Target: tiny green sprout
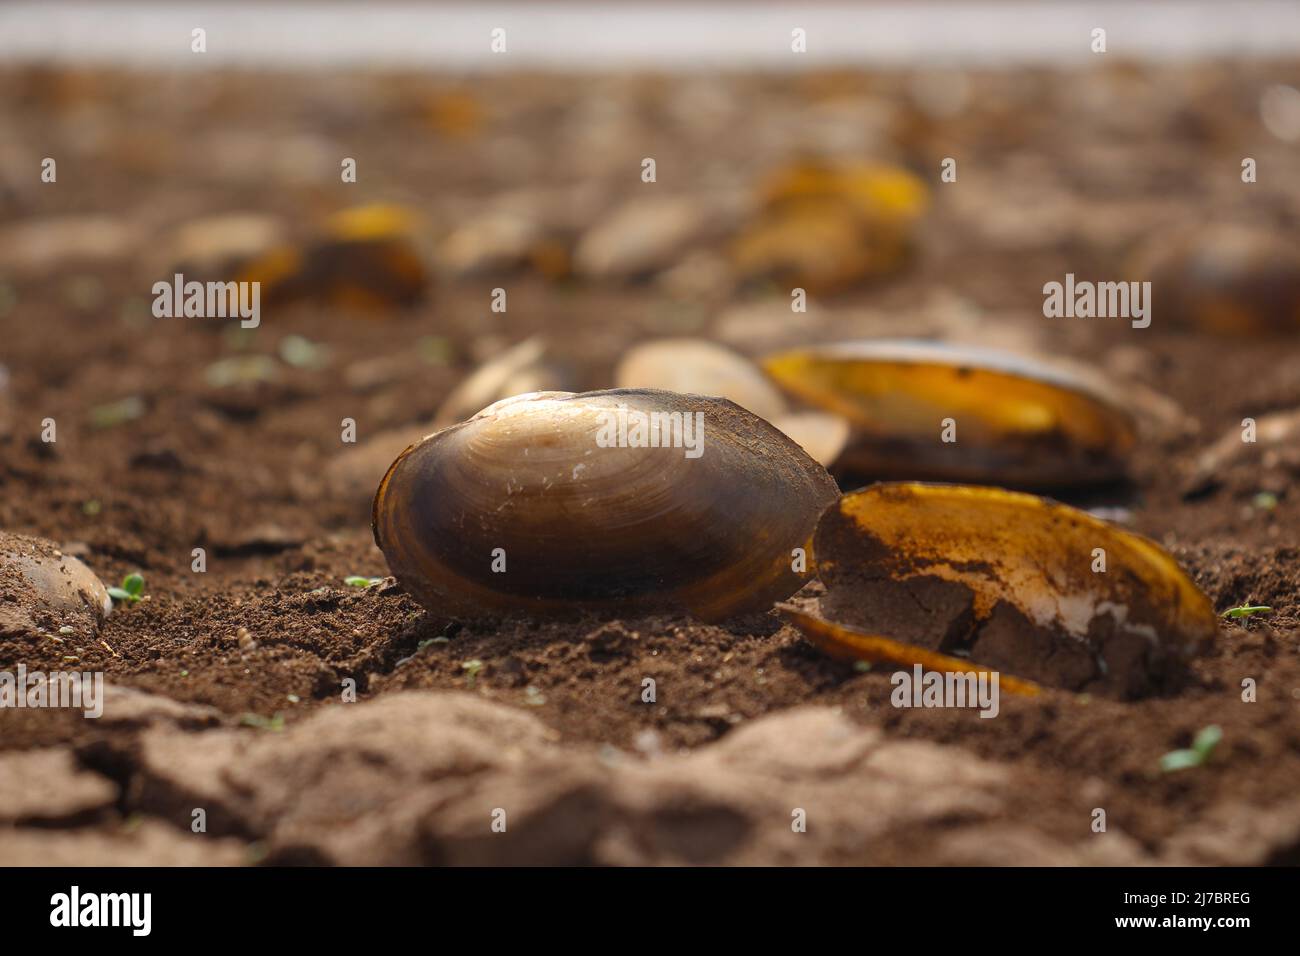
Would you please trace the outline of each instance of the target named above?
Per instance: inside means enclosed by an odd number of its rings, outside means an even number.
[[[482,669],[484,665],[482,661],[477,659],[472,659],[461,664],[463,670],[465,670],[467,679],[467,687],[471,689],[474,688],[478,674]]]
[[[292,334],[279,341],[278,352],[281,360],[292,367],[306,369],[320,369],[328,365],[328,349],[300,335]]]
[[[131,573],[124,578],[120,587],[111,587],[106,590],[112,599],[119,602],[134,603],[138,602],[142,599],[145,582],[143,576],[138,573]]]
[[[270,854],[270,848],[266,843],[259,841],[254,841],[246,846],[244,851],[247,864],[251,866],[256,866],[265,860]]]
[[[863,660],[854,662],[853,667],[856,672],[861,673],[869,672],[872,668],[872,662]]]
[[[375,577],[368,577],[355,575],[344,578],[344,583],[349,586],[363,588],[382,582],[383,578]]]
[[[138,396],[130,396],[125,398],[93,407],[90,414],[92,426],[98,430],[120,426],[141,418],[147,412],[144,400]]]
[[[435,336],[424,336],[417,341],[417,352],[424,361],[432,365],[448,365],[453,357],[453,347],[447,338]]]
[[[1204,765],[1210,758],[1215,749],[1222,739],[1222,729],[1217,725],[1208,725],[1200,730],[1195,737],[1191,748],[1175,750],[1163,755],[1160,762],[1162,771],[1167,773]]]
[[[82,510],[85,515],[91,517],[99,515],[102,510],[102,503],[96,499],[91,499],[86,501],[82,505]]]
[[[1224,611],[1221,616],[1230,619],[1246,618],[1259,613],[1267,613],[1273,611],[1270,606],[1242,604]]]
[[[276,712],[270,719],[254,713],[246,713],[241,716],[241,724],[261,730],[277,732],[284,730],[285,722],[282,713]]]
[[[1266,511],[1271,511],[1277,508],[1278,500],[1277,496],[1271,492],[1259,492],[1253,496],[1252,503],[1256,509]]]

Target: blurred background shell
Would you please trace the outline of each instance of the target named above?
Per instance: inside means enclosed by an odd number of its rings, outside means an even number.
[[[1134,280],[1152,282],[1151,295],[1162,321],[1225,336],[1300,333],[1300,243],[1295,232],[1258,225],[1230,224],[1196,225],[1171,235],[1166,229],[1149,240],[1134,256],[1129,271]]]
[[[881,478],[950,480],[1033,487],[1069,486],[1119,479],[1136,440],[1136,426],[1119,393],[1103,377],[1008,353],[943,343],[902,340],[872,340],[794,349],[767,357],[762,366],[789,394],[814,407],[846,418],[854,431],[837,465],[860,475]],[[950,420],[953,440],[944,440],[945,421]]]

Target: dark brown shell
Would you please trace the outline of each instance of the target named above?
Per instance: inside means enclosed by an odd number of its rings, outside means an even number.
[[[373,505],[373,534],[397,580],[434,614],[467,618],[608,608],[624,612],[686,611],[708,621],[765,609],[800,588],[808,574],[792,570],[792,551],[807,545],[821,513],[839,492],[827,472],[773,426],[727,400],[648,389],[619,389],[584,393],[543,392],[498,401],[469,420],[426,437],[397,458],[379,486]],[[602,447],[598,439],[621,405],[630,412],[703,415],[704,438],[700,457],[688,458],[682,447]],[[503,551],[506,571],[493,571],[493,562]]]
[[[1300,328],[1300,256],[1294,232],[1236,223],[1193,228],[1173,235],[1161,232],[1135,254],[1130,270],[1133,280],[1151,281],[1151,300],[1159,304],[1155,320],[1226,336],[1295,334]]]

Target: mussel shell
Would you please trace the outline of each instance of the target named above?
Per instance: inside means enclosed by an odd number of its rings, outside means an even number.
[[[1151,282],[1151,299],[1159,303],[1158,320],[1226,336],[1277,334],[1294,334],[1300,330],[1300,254],[1294,233],[1234,223],[1191,229],[1172,237],[1162,233],[1143,246],[1134,257],[1130,270],[1134,279]]]
[[[848,443],[851,433],[850,425],[843,417],[826,412],[807,410],[782,413],[770,420],[776,427],[793,440],[816,461],[829,468],[839,459]]]
[[[533,392],[566,390],[572,384],[573,374],[554,353],[549,344],[541,337],[533,336],[501,352],[479,366],[450,393],[439,407],[431,431],[466,420],[493,403],[512,396]]]
[[[431,423],[400,426],[380,432],[335,457],[325,468],[326,488],[333,497],[364,509],[372,505],[376,479],[384,473],[397,455],[423,437],[449,425],[466,420],[489,405],[504,398],[528,392],[563,389],[571,385],[573,376],[568,366],[552,354],[547,344],[539,337],[531,337],[509,348],[482,364],[453,389],[443,401]]]
[[[1126,459],[1136,440],[1136,425],[1130,413],[1109,396],[1106,381],[1008,353],[925,341],[875,340],[799,349],[773,355],[764,361],[764,368],[787,392],[814,406],[847,417],[855,433],[837,464],[842,470],[883,479],[945,480],[1048,487],[1112,480],[1122,476]],[[956,424],[956,442],[943,442],[942,421],[950,417]]]
[[[909,224],[920,218],[929,205],[929,193],[925,182],[906,169],[881,164],[863,163],[839,165],[818,161],[802,161],[774,172],[764,185],[761,197],[768,211],[783,211],[823,204],[843,207],[864,221],[872,223]]]
[[[995,488],[913,483],[880,483],[843,497],[820,521],[814,542],[819,574],[828,591],[821,605],[826,618],[944,653],[955,654],[1044,684],[1134,697],[1157,686],[1216,636],[1218,622],[1211,603],[1171,557],[1152,541],[1049,499]],[[1105,571],[1094,571],[1098,548],[1104,552]]]
[[[247,264],[238,277],[241,281],[261,283],[263,304],[282,304],[309,299],[324,301],[337,307],[377,313],[416,304],[425,296],[431,280],[420,245],[417,216],[401,206],[374,204],[348,208],[330,217],[317,237],[307,243],[278,246]]]
[[[615,386],[621,388],[654,388],[682,393],[720,396],[728,399],[760,417],[772,421],[786,411],[787,404],[782,394],[754,363],[725,346],[704,339],[680,337],[653,340],[634,346],[623,355],[615,372]]]
[[[780,605],[781,613],[799,628],[806,639],[820,650],[837,659],[897,665],[910,668],[918,665],[926,670],[945,673],[993,673],[992,669],[984,667],[964,658],[953,657],[924,648],[860,630],[827,620],[790,605]],[[999,673],[999,689],[1018,695],[1036,696],[1042,691],[1035,683]]]
[[[804,160],[776,171],[760,189],[761,214],[737,234],[730,250],[737,273],[748,279],[765,278],[801,287],[816,294],[833,294],[863,282],[891,276],[909,263],[916,251],[914,227],[928,205],[928,189],[918,177],[900,168],[871,164],[840,164]]]
[[[12,628],[18,631],[55,630],[64,625],[71,626],[84,636],[95,633],[112,609],[112,603],[105,587],[97,576],[80,560],[62,553],[52,542],[39,538],[0,531],[0,634]]]
[[[499,401],[469,420],[424,438],[395,461],[378,488],[373,505],[373,534],[397,580],[432,613],[458,618],[551,614],[586,609],[609,609],[621,612],[687,611],[707,621],[765,609],[800,588],[807,575],[792,571],[792,550],[807,546],[821,512],[839,493],[827,472],[774,427],[727,400],[646,389],[619,389],[585,393],[537,393]],[[703,414],[703,454],[690,459],[682,447],[601,447],[602,434],[621,406],[630,412]],[[495,548],[505,551],[506,572],[492,571]]]

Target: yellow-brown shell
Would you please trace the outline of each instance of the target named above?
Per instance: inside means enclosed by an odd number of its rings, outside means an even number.
[[[418,217],[402,206],[374,204],[348,208],[329,217],[317,238],[300,245],[280,245],[247,264],[240,273],[239,280],[261,282],[263,304],[296,302],[306,299],[324,300],[333,306],[377,313],[410,306],[423,299],[431,280],[418,242]]]
[[[967,481],[1039,487],[1062,486],[1110,480],[1122,476],[1126,460],[1136,440],[1136,423],[1103,380],[1008,353],[933,342],[898,340],[873,340],[792,350],[766,358],[764,368],[787,392],[811,405],[847,418],[853,429],[852,438],[837,464],[845,470],[875,478]]]
[[[946,654],[953,654],[1045,684],[1133,697],[1161,683],[1176,667],[1204,649],[1217,633],[1218,622],[1211,603],[1171,556],[1153,542],[1070,507],[1036,496],[987,487],[883,482],[845,496],[822,517],[815,538],[818,572],[828,591],[822,607],[826,618]]]
[[[871,164],[838,165],[820,162],[801,162],[776,172],[760,190],[761,215],[738,234],[731,249],[736,270],[744,277],[765,277],[804,288],[815,293],[832,293],[864,281],[897,273],[914,254],[913,228],[929,203],[925,184],[905,169]]]
[[[765,609],[800,588],[808,574],[792,570],[793,550],[806,547],[822,511],[839,493],[827,472],[773,426],[726,400],[647,389],[620,389],[585,393],[534,393],[498,402],[467,421],[428,436],[402,454],[381,481],[373,506],[373,534],[397,580],[434,614],[463,618],[559,613],[585,609],[610,609],[622,612],[686,611],[708,621]],[[632,423],[638,413],[676,413],[704,423],[701,454],[690,458],[686,447],[617,447],[620,408]]]

